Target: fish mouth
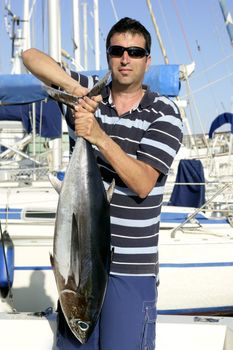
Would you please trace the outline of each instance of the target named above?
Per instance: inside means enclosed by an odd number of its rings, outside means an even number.
[[[89,333],[90,324],[87,322],[80,319],[72,319],[69,321],[70,327],[70,328],[82,344],[86,343],[88,339],[90,334]]]

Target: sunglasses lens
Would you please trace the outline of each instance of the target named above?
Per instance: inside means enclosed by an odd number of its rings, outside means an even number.
[[[127,51],[128,55],[133,58],[141,58],[145,56],[148,56],[149,54],[144,48],[136,47],[130,47],[114,46],[110,46],[107,51],[108,54],[113,57],[120,57],[123,55],[124,51]]]
[[[121,57],[123,55],[124,49],[122,46],[111,46],[107,49],[109,50],[107,51],[110,56],[119,57]]]
[[[142,58],[142,57],[146,56],[147,52],[143,48],[135,47],[129,47],[127,51],[130,57],[137,58]]]

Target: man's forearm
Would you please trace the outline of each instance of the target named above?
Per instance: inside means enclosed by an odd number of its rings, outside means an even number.
[[[111,165],[126,185],[138,195],[139,197],[144,198],[148,195],[153,188],[160,174],[160,173],[149,165],[141,161],[135,159],[129,156],[123,151],[119,145],[112,140],[109,136],[105,134],[98,146],[99,149],[105,158]]]
[[[32,48],[25,51],[22,53],[23,62],[27,69],[34,75],[48,85],[54,84],[62,88],[69,93],[79,95],[84,95],[87,89],[82,88],[78,82],[66,73],[54,59],[42,52],[36,49]]]

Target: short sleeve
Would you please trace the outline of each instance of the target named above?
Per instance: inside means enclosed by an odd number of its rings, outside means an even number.
[[[159,111],[158,113],[154,113],[156,117],[150,125],[141,140],[137,154],[137,159],[138,159],[150,165],[166,176],[175,156],[180,148],[183,134],[183,127],[179,110],[175,103],[169,99],[160,97],[157,102],[159,102],[159,109],[158,107],[158,103],[153,106],[153,111],[155,112],[157,107]]]

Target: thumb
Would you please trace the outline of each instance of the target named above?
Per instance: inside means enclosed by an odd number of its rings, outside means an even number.
[[[102,96],[100,95],[96,95],[98,96],[93,96],[91,99],[97,103],[103,102],[102,101]]]

